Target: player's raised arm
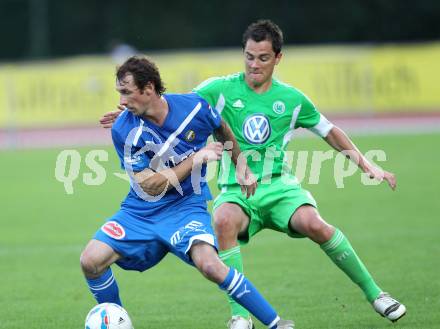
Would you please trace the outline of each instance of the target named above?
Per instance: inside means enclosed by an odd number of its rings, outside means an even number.
[[[147,168],[140,172],[134,174],[136,181],[142,189],[142,190],[150,195],[155,196],[160,195],[165,190],[167,191],[179,185],[180,182],[190,175],[193,168],[210,162],[220,160],[223,150],[223,144],[219,142],[212,142],[174,167],[157,172]]]
[[[369,162],[345,133],[343,130],[336,126],[334,126],[324,138],[328,144],[338,151],[342,152],[354,162],[358,165],[358,166],[363,172],[368,174],[371,179],[375,179],[379,181],[386,180],[393,191],[396,187],[396,179],[394,174],[390,172],[385,171],[375,166]]]
[[[228,142],[231,143],[230,148],[231,154],[231,158],[236,168],[236,175],[237,181],[241,188],[243,194],[246,194],[247,198],[254,194],[257,187],[257,180],[248,165],[245,157],[240,156],[241,153],[239,145],[234,135],[230,128],[226,122],[222,120],[219,128],[214,131],[214,135],[216,139],[229,147],[226,143]]]

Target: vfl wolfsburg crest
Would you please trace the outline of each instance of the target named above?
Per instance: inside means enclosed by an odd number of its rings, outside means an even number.
[[[266,142],[270,136],[271,132],[271,129],[268,118],[262,114],[254,114],[246,119],[243,125],[243,135],[247,141],[253,144],[262,144]]]
[[[277,114],[283,114],[285,111],[285,104],[281,101],[277,101],[273,103],[273,111]]]

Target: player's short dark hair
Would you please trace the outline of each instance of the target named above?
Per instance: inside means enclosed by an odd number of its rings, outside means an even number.
[[[118,81],[120,81],[128,74],[132,74],[134,82],[139,89],[143,90],[146,85],[150,82],[154,85],[155,91],[158,95],[162,95],[165,91],[165,88],[160,76],[159,70],[158,69],[154,62],[144,57],[132,56],[125,61],[122,65],[117,68],[116,75]]]
[[[245,49],[246,44],[249,39],[259,42],[267,40],[267,41],[271,41],[273,50],[277,56],[280,53],[283,45],[283,34],[281,30],[275,23],[270,20],[262,19],[249,25],[243,35],[242,42],[243,49]]]

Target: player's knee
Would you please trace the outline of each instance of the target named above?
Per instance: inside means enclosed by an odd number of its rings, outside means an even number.
[[[316,218],[316,219],[310,221],[309,225],[308,226],[308,235],[315,241],[321,243],[328,241],[331,238],[334,231],[333,227],[321,219],[320,218]]]
[[[95,276],[99,274],[99,268],[98,263],[94,257],[89,253],[88,253],[87,250],[83,251],[80,257],[80,265],[83,272],[87,277],[91,277]]]
[[[216,214],[214,218],[214,222],[215,230],[218,235],[234,235],[238,234],[238,226],[236,222],[235,224],[232,214],[228,211],[222,211],[224,212],[216,213]]]
[[[218,261],[210,260],[206,260],[199,265],[199,269],[203,276],[212,281],[218,283],[222,280],[219,276],[220,271],[219,266],[221,265]]]

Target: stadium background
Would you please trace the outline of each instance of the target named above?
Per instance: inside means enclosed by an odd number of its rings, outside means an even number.
[[[335,186],[332,161],[323,163],[319,185],[309,184],[307,168],[303,184],[318,200],[322,214],[346,233],[381,285],[401,299],[409,307],[408,316],[398,324],[399,328],[437,328],[440,321],[439,242],[438,204],[440,121],[440,2],[423,0],[415,2],[390,0],[354,1],[247,1],[200,1],[184,2],[106,1],[0,0],[0,32],[2,43],[0,50],[0,202],[2,206],[0,249],[0,328],[81,328],[84,317],[93,302],[80,273],[78,259],[80,251],[101,222],[116,210],[127,189],[110,143],[109,132],[98,127],[97,120],[103,112],[113,109],[118,100],[114,87],[114,67],[127,50],[149,55],[158,64],[169,92],[186,92],[206,78],[242,70],[241,34],[249,23],[259,18],[271,18],[283,28],[286,44],[283,59],[276,72],[277,77],[298,87],[311,97],[321,111],[349,132],[362,150],[384,149],[388,160],[380,164],[397,174],[399,188],[393,194],[384,186],[363,186],[359,174],[346,178],[344,190]],[[389,328],[389,324],[375,315],[359,293],[309,241],[293,241],[272,232],[264,232],[244,251],[246,272],[283,314],[294,318],[299,328]],[[190,329],[223,328],[229,314],[223,297],[211,284],[170,256],[159,267],[141,275],[116,270],[123,298],[137,329],[168,327]],[[72,174],[72,194],[68,194],[56,174],[56,160],[67,148],[80,157],[70,157],[61,176]],[[328,150],[327,146],[315,138],[299,138],[292,143],[291,150]],[[95,150],[108,155],[95,158],[105,170],[93,171],[86,157]]]

